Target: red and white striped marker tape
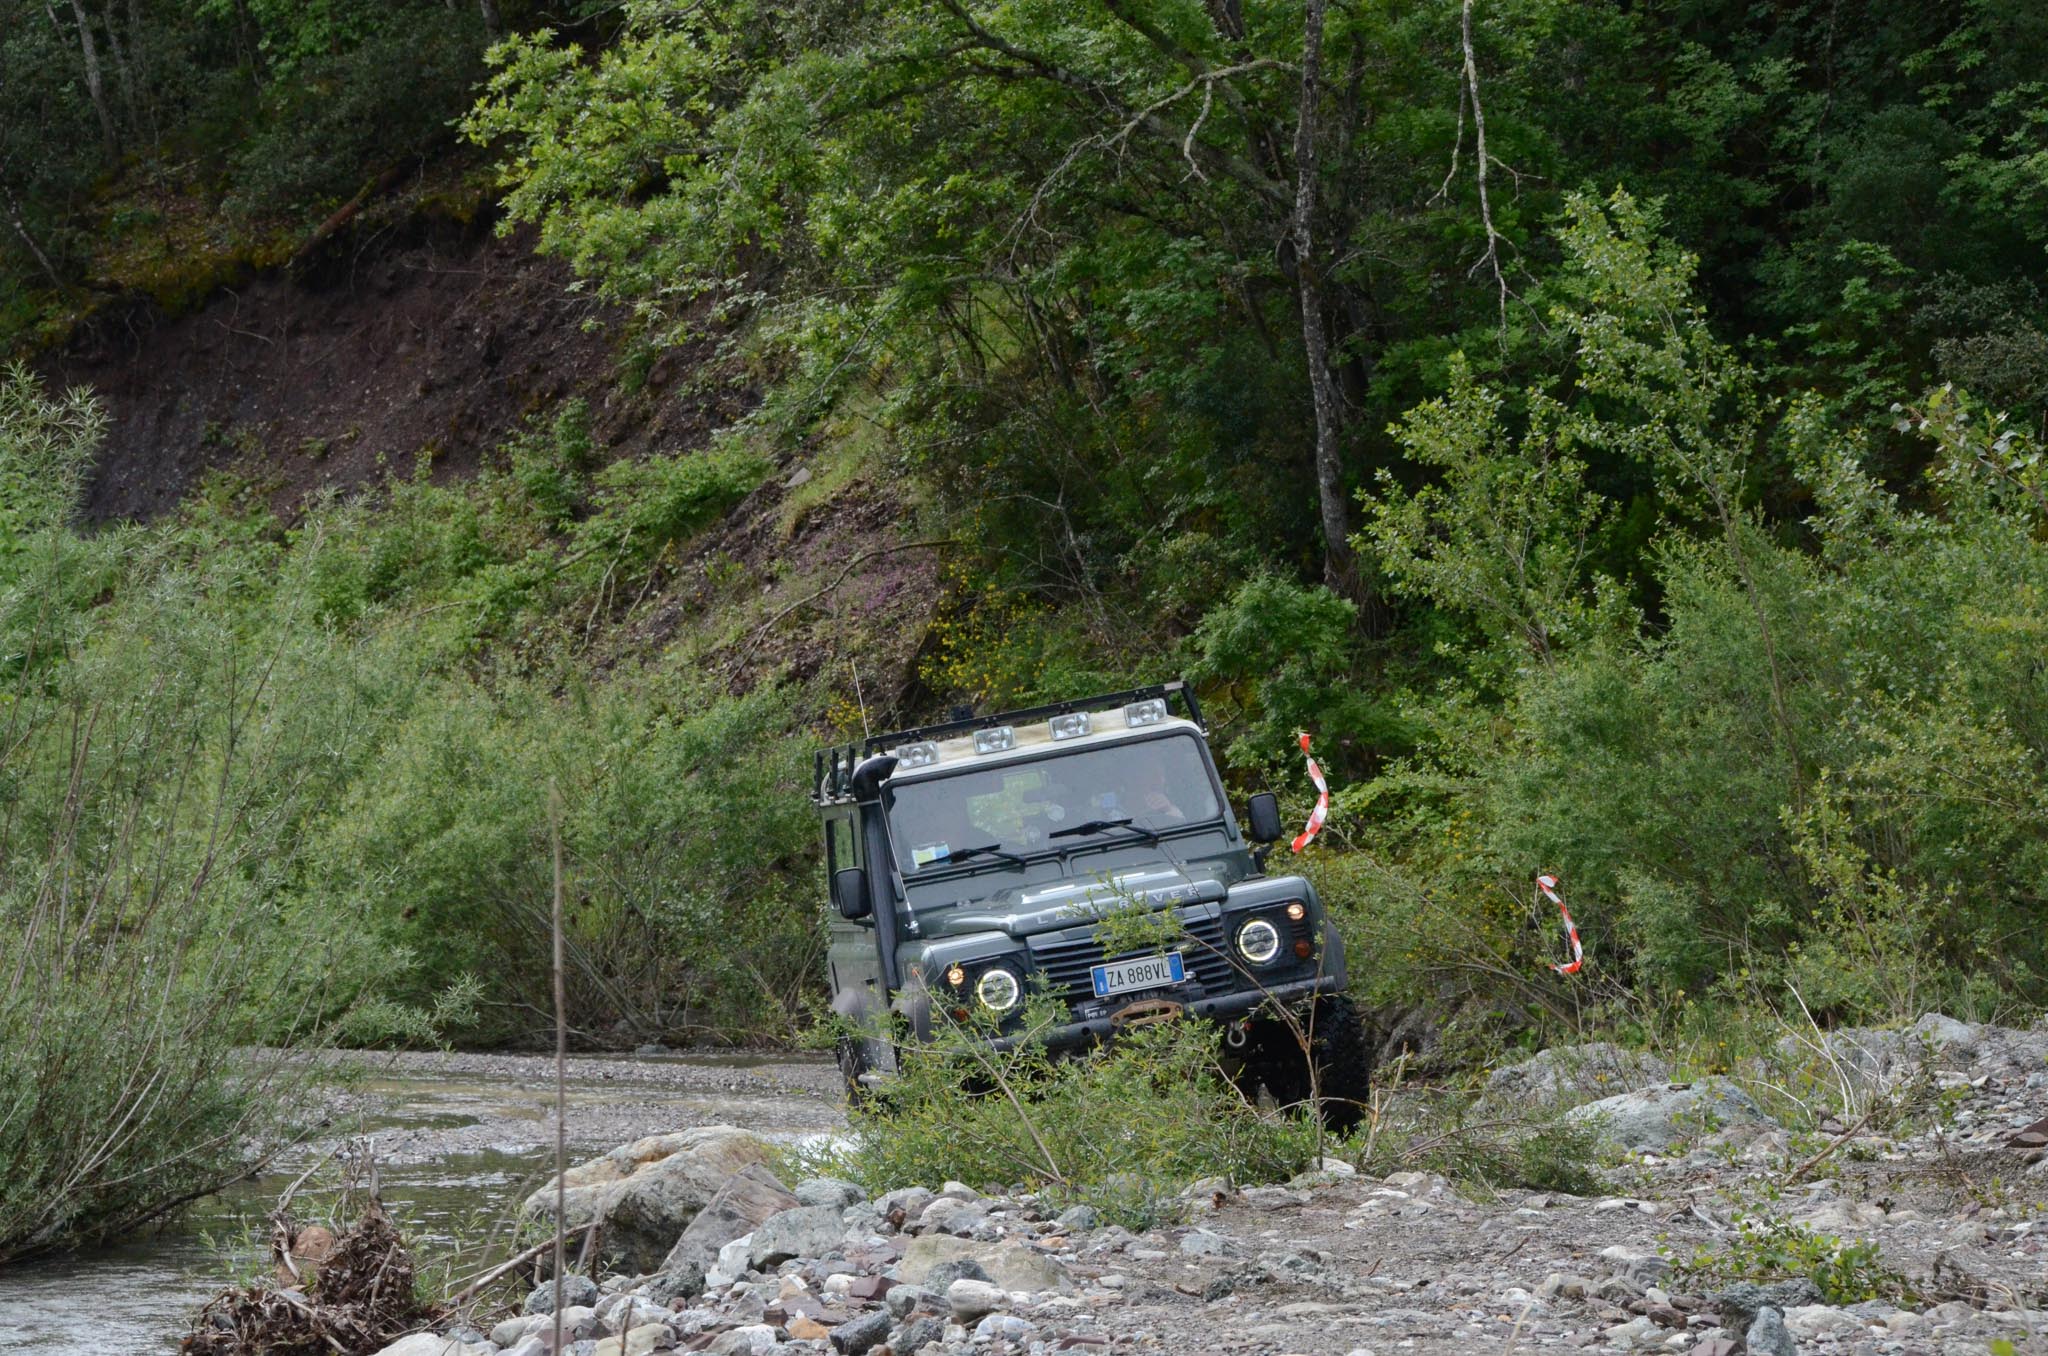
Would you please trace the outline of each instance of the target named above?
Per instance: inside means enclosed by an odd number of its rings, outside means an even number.
[[[1323,773],[1310,751],[1311,735],[1303,732],[1298,735],[1300,747],[1306,759],[1309,777],[1318,790],[1317,802],[1307,821],[1303,832],[1292,840],[1292,852],[1299,853],[1317,836],[1327,819],[1329,807],[1329,789]]]
[[[1558,881],[1556,877],[1548,875],[1537,875],[1535,879],[1541,893],[1559,908],[1572,954],[1571,962],[1562,964],[1553,963],[1550,968],[1561,974],[1573,974],[1578,972],[1583,964],[1583,947],[1574,922],[1564,901],[1557,891]]]

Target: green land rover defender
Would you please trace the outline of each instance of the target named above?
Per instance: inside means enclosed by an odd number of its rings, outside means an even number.
[[[829,961],[834,1011],[858,1033],[840,1042],[840,1066],[856,1099],[895,1070],[898,1040],[922,1041],[953,1025],[1004,1046],[1022,1030],[1029,996],[1044,992],[1066,1008],[1063,1021],[1033,1034],[1062,1052],[1088,1047],[1133,1024],[1188,1016],[1220,1024],[1224,1065],[1249,1090],[1260,1084],[1283,1106],[1317,1098],[1326,1123],[1343,1130],[1361,1118],[1371,1057],[1359,1014],[1347,998],[1344,949],[1311,884],[1299,875],[1267,875],[1264,861],[1282,831],[1274,796],[1252,796],[1245,831],[1225,798],[1193,690],[1178,682],[879,735],[815,754],[813,797],[822,817],[831,900]],[[1103,937],[1129,936],[1136,915],[1139,948],[1107,955]]]

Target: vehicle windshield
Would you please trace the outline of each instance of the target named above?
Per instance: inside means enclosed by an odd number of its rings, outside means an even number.
[[[1069,849],[1122,839],[1137,841],[1187,825],[1215,820],[1222,811],[1203,750],[1192,737],[1180,735],[1079,750],[1025,762],[999,765],[892,785],[889,796],[892,837],[900,868],[908,876],[972,862],[1002,865],[1005,854],[1021,857],[1051,849]]]

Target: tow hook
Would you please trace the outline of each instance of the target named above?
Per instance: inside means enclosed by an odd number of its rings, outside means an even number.
[[[1234,1051],[1245,1047],[1249,1038],[1249,1019],[1239,1019],[1228,1024],[1225,1030],[1225,1045]]]

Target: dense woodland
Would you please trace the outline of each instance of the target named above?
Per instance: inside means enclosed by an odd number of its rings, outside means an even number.
[[[81,1062],[212,1087],[231,1045],[255,1039],[516,1041],[542,1020],[551,822],[571,862],[575,1024],[585,1041],[792,1039],[815,1010],[820,891],[802,780],[808,745],[949,705],[1051,699],[1184,671],[1201,686],[1233,783],[1308,804],[1292,734],[1312,731],[1338,790],[1330,834],[1302,861],[1350,929],[1357,988],[1382,1014],[1454,1021],[1446,1059],[1555,1024],[1695,1032],[1797,1007],[1824,1021],[2005,1014],[2044,997],[2048,845],[2048,294],[2048,10],[2029,5],[1570,0],[917,0],[568,4],[227,0],[0,0],[0,342],[22,361],[0,384],[0,956],[0,1144],[75,1192],[58,1211],[0,1187],[0,1249],[143,1203],[86,1198],[51,1143],[52,1105]],[[533,411],[475,477],[403,475],[281,515],[230,476],[150,523],[82,524],[105,411],[38,374],[111,307],[190,308],[235,279],[287,267],[311,235],[402,179],[457,181],[615,308],[622,400],[661,354],[697,345],[706,380],[744,384],[753,412],[685,450],[616,456],[580,399]],[[800,448],[816,498],[866,484],[895,516],[806,570],[699,549]],[[796,606],[887,545],[942,562],[899,681],[869,687],[900,640]],[[224,1095],[145,1109],[191,1140],[193,1181],[235,1150],[244,1112]],[[1562,875],[1594,961],[1581,977],[1551,976],[1557,926],[1528,886],[1538,869]],[[660,645],[626,646],[641,605],[693,570],[702,607]],[[137,1095],[115,1077],[77,1091],[82,1125]]]

